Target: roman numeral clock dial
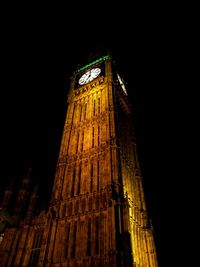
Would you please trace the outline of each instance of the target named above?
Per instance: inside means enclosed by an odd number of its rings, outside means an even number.
[[[79,80],[79,85],[83,85],[87,83],[92,81],[93,80],[98,77],[98,76],[101,72],[101,69],[99,68],[93,68],[82,75]]]

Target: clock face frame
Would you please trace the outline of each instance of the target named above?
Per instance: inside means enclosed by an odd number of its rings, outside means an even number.
[[[80,77],[79,82],[78,80],[79,85],[83,85],[90,82],[96,78],[98,77],[101,72],[101,69],[97,67],[98,68],[94,68],[90,70],[89,70]]]

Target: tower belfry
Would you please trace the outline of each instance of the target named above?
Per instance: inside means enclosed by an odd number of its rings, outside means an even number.
[[[91,57],[87,64],[79,67],[72,76],[68,96],[68,105],[56,168],[50,203],[47,211],[35,212],[39,192],[36,185],[29,195],[30,179],[30,173],[23,179],[16,196],[16,200],[11,218],[17,218],[15,225],[10,224],[1,235],[0,250],[0,266],[5,267],[89,267],[158,267],[156,252],[151,224],[149,222],[142,183],[142,180],[132,122],[132,114],[125,83],[110,54],[105,54],[98,57]],[[6,189],[1,207],[5,209],[8,205],[12,195],[11,188]],[[6,214],[0,213],[2,218]]]
[[[114,66],[110,55],[105,55],[78,69],[72,77],[68,99],[68,107],[58,159],[49,212],[48,226],[45,231],[44,240],[41,250],[39,261],[39,266],[113,266],[134,266],[153,267],[158,265],[152,231],[149,226],[140,171],[132,125],[131,109],[128,101],[128,97],[122,79]]]

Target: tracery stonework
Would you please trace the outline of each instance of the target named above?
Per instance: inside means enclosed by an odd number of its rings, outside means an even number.
[[[118,78],[116,68],[110,55],[100,58],[75,72],[72,78],[68,98],[68,106],[61,144],[57,164],[51,199],[48,212],[38,220],[38,224],[27,225],[23,225],[21,230],[9,228],[9,232],[16,231],[9,236],[14,236],[9,242],[5,237],[1,244],[1,258],[3,258],[4,266],[67,266],[71,267],[80,266],[85,267],[89,266],[122,267],[154,267],[158,266],[154,241],[152,230],[149,223],[145,202],[141,176],[132,124],[132,113],[127,94]],[[92,68],[100,68],[101,72],[93,80],[81,85],[77,84],[81,76]],[[32,233],[34,237],[26,239],[25,231]],[[38,246],[37,253],[31,254],[34,246]],[[17,247],[13,250],[17,238],[21,238]],[[20,231],[22,231],[21,237],[17,237]],[[15,256],[11,251],[15,251]]]

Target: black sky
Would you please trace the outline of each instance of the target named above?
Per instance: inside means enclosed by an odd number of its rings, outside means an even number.
[[[158,89],[164,86],[161,69],[163,65],[162,61],[166,56],[163,50],[163,41],[161,31],[153,27],[154,23],[150,23],[142,17],[137,16],[137,19],[121,20],[117,16],[106,22],[93,19],[96,29],[91,29],[92,24],[79,19],[78,26],[63,21],[61,25],[53,22],[49,23],[35,24],[36,19],[26,26],[24,21],[12,25],[11,29],[3,34],[1,49],[1,90],[0,94],[1,108],[1,134],[0,142],[1,166],[0,175],[2,191],[7,182],[14,176],[18,179],[26,173],[30,166],[33,170],[33,180],[40,184],[43,198],[51,193],[54,172],[67,105],[67,97],[70,76],[80,62],[82,58],[86,58],[89,54],[105,48],[109,49],[115,58],[124,78],[127,82],[129,97],[133,107],[135,131],[148,209],[154,227],[158,251],[160,256],[162,222],[161,221],[161,196],[162,172],[160,154],[160,135],[162,130],[159,126],[162,118],[158,111],[163,98]]]

